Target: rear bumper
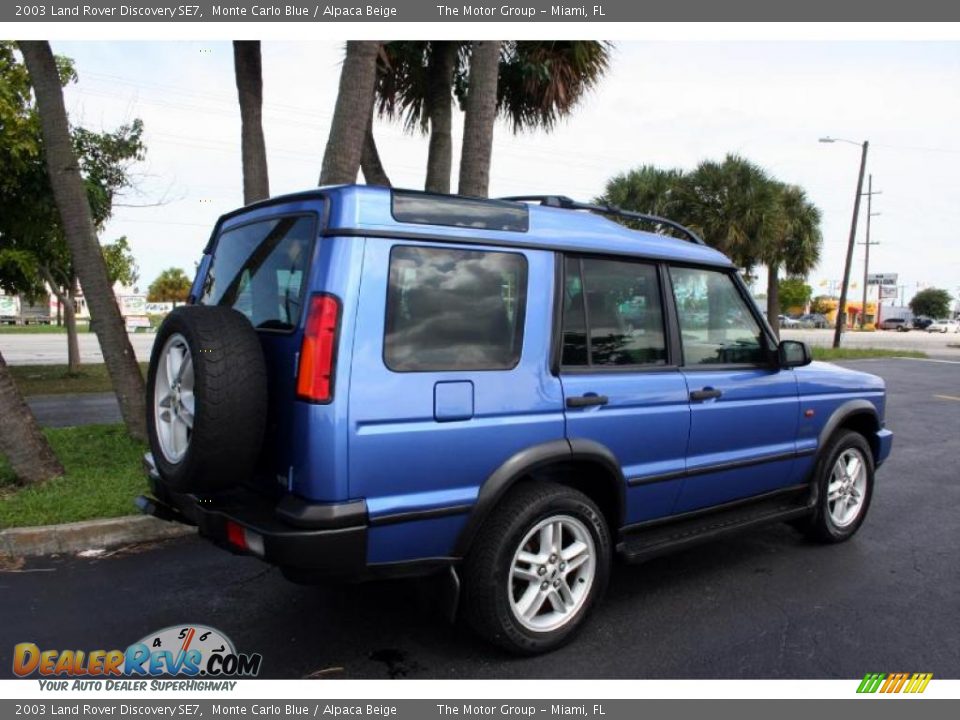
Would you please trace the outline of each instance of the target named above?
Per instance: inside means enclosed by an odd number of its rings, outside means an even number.
[[[893,434],[891,431],[884,428],[876,432],[877,446],[876,460],[875,464],[878,468],[887,458],[892,450]]]
[[[153,467],[149,454],[145,461],[152,497],[141,497],[136,501],[142,512],[164,519],[196,526],[201,536],[234,553],[254,555],[296,577],[358,578],[366,573],[368,522],[366,504],[363,500],[344,503],[323,504],[309,503],[289,494],[277,500],[247,489],[237,489],[210,497],[175,492],[167,488]]]

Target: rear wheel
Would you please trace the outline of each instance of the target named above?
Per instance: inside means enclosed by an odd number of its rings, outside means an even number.
[[[257,334],[244,315],[230,308],[205,306],[183,306],[170,313],[159,328],[154,345],[147,381],[147,421],[150,446],[159,475],[171,489],[181,492],[214,492],[251,477],[262,446],[267,408],[266,368]]]
[[[609,574],[611,547],[608,528],[602,514],[592,500],[572,488],[545,483],[524,483],[509,493],[484,525],[466,562],[464,576],[465,610],[468,621],[482,636],[505,649],[522,654],[533,654],[552,650],[569,641],[585,621],[593,605],[605,590]]]

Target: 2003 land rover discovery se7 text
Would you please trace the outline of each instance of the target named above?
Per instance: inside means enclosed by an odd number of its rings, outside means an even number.
[[[812,361],[804,343],[776,340],[729,260],[676,222],[550,197],[481,200],[357,186],[318,189],[257,203],[219,218],[200,264],[188,305],[171,312],[158,332],[148,376],[149,471],[152,496],[138,499],[144,512],[198,526],[200,534],[233,551],[257,555],[297,582],[445,572],[460,596],[459,609],[481,635],[517,653],[545,652],[562,644],[580,627],[607,584],[614,553],[635,561],[764,522],[788,520],[820,541],[841,542],[856,533],[870,507],[875,471],[891,451],[892,433],[884,427],[885,384],[875,376]],[[668,235],[633,230],[603,217],[603,213],[630,217]]]

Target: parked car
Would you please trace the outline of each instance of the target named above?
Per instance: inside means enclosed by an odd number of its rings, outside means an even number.
[[[778,316],[780,326],[783,328],[799,328],[803,325],[796,319],[782,314]]]
[[[916,316],[912,321],[912,325],[913,329],[921,329],[919,330],[927,329],[934,321],[934,319],[924,316]]]
[[[873,494],[875,471],[891,452],[892,432],[884,427],[885,386],[877,376],[815,361],[804,343],[776,338],[742,282],[736,265],[677,223],[686,240],[626,228],[599,215],[645,216],[553,197],[483,200],[371,187],[339,186],[269,199],[223,215],[213,228],[186,305],[171,311],[158,331],[148,373],[149,495],[138,500],[143,512],[197,526],[201,535],[233,552],[258,556],[297,583],[438,574],[451,603],[483,637],[511,651],[530,654],[557,648],[577,632],[605,591],[614,556],[637,562],[764,523],[790,521],[816,540],[832,544],[850,539],[864,522]]]
[[[904,318],[885,318],[881,320],[877,329],[882,330],[894,330],[902,332],[909,331],[909,326]]]
[[[926,327],[927,332],[935,332],[946,333],[951,332],[956,333],[960,332],[960,321],[953,319],[942,318],[934,321]]]
[[[798,320],[803,326],[813,328],[821,329],[829,327],[829,323],[827,319],[823,314],[815,313],[801,315]]]

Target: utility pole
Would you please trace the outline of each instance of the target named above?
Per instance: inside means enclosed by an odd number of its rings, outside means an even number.
[[[868,192],[864,194],[867,198],[867,212],[865,242],[860,244],[865,245],[865,262],[864,269],[863,290],[862,309],[860,317],[860,327],[862,331],[866,321],[866,312],[868,296],[868,280],[869,268],[870,246],[875,245],[880,243],[872,243],[870,237],[871,221],[871,217],[881,213],[872,213],[872,196],[875,194],[882,194],[882,191],[873,192],[872,187],[872,173],[868,177]],[[877,312],[874,317],[874,324],[879,323],[879,309],[881,289],[878,284],[878,291]]]
[[[869,141],[863,141],[862,146],[862,153],[852,218],[844,271],[833,342],[833,348],[839,348],[846,318],[846,304],[847,300],[851,267],[856,235],[856,232],[866,164],[869,145]]]

